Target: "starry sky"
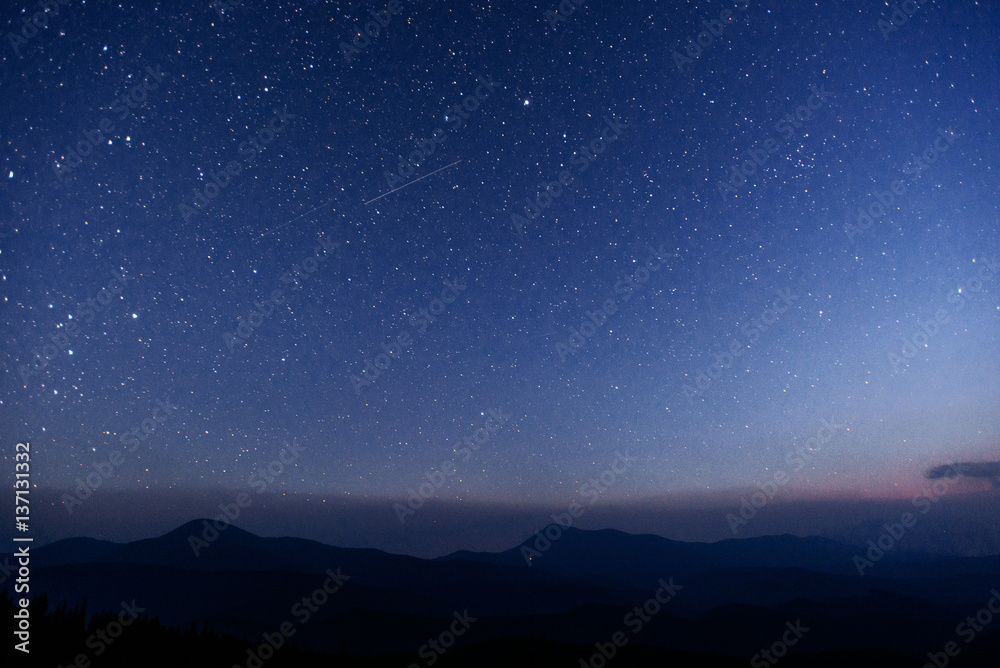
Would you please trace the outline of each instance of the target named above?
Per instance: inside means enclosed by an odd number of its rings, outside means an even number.
[[[447,468],[432,498],[457,504],[566,504],[596,491],[605,503],[738,495],[783,470],[785,499],[906,498],[925,484],[925,469],[957,460],[995,460],[1000,446],[1000,247],[998,243],[997,2],[921,3],[909,16],[884,3],[668,2],[394,2],[68,3],[42,17],[35,6],[4,9],[1,268],[4,338],[0,416],[8,464],[16,439],[33,442],[33,485],[59,496],[111,462],[93,496],[129,493],[132,504],[171,491],[209,498],[207,510],[261,481],[260,470],[285,459],[266,490],[320,502],[375,504],[394,522],[393,505]],[[989,481],[969,479],[962,492],[989,490]],[[612,465],[623,471],[580,493]]]

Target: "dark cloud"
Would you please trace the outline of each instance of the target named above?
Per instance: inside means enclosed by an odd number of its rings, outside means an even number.
[[[1000,461],[996,462],[959,462],[952,464],[937,466],[930,469],[926,473],[926,477],[930,479],[936,479],[946,477],[964,476],[966,477],[1000,479]]]

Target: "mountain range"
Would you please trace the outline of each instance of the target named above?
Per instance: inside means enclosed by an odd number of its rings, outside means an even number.
[[[590,531],[551,525],[502,553],[457,552],[437,559],[423,559],[371,549],[341,548],[299,538],[264,538],[229,525],[212,540],[198,545],[209,520],[195,520],[159,537],[121,544],[85,538],[63,540],[32,550],[32,596],[44,592],[50,602],[112,611],[131,601],[167,626],[207,625],[221,633],[246,638],[253,647],[289,623],[296,647],[358,657],[393,657],[419,665],[487,665],[513,648],[553,654],[549,665],[598,665],[611,654],[617,665],[647,665],[655,658],[710,656],[719,663],[772,665],[762,650],[788,650],[787,665],[826,665],[835,659],[857,665],[925,665],[951,642],[960,650],[955,666],[993,665],[1000,654],[1000,614],[976,631],[963,621],[992,605],[1000,612],[1000,555],[973,558],[918,556],[894,557],[891,548],[860,573],[855,560],[873,546],[856,547],[821,538],[786,535],[703,543],[689,543],[610,530]],[[455,641],[441,652],[429,648],[434,639]],[[12,578],[3,584],[14,597]]]

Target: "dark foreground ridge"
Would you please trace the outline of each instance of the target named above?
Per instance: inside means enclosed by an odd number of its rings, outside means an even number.
[[[712,543],[687,543],[609,530],[543,529],[520,545],[499,553],[459,552],[433,561],[367,549],[340,548],[298,538],[263,538],[230,525],[196,554],[189,537],[201,534],[205,522],[198,519],[160,537],[121,544],[76,537],[43,547],[33,554],[32,660],[48,666],[210,665],[255,668],[262,666],[605,666],[693,665],[812,666],[993,666],[1000,653],[1000,557],[895,559],[890,552],[861,577],[851,559],[866,550],[819,538],[786,535]],[[12,624],[14,581],[3,583],[4,620]]]

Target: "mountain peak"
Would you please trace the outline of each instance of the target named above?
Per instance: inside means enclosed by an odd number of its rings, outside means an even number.
[[[214,536],[215,534],[257,539],[257,535],[236,526],[228,522],[223,523],[217,519],[200,518],[189,521],[174,529],[162,535],[161,538],[184,536],[192,536],[206,541],[205,535]]]

